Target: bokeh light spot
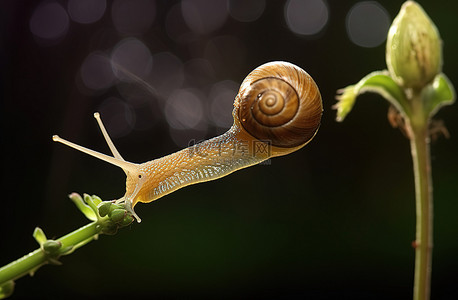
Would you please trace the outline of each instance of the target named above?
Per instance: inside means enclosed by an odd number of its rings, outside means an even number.
[[[134,126],[135,130],[147,130],[154,127],[159,120],[163,119],[163,110],[160,106],[160,104],[156,95],[151,93],[151,89],[148,89],[134,82],[120,82],[115,86],[124,101],[134,110],[135,117],[135,124]]]
[[[388,13],[377,1],[364,1],[356,4],[351,8],[346,18],[346,27],[348,36],[352,42],[359,46],[366,47],[374,47],[378,46],[384,42],[386,38],[390,25],[390,18]]]
[[[88,24],[93,23],[101,19],[105,12],[106,8],[106,0],[69,0],[67,8],[70,16],[73,21],[84,24]]]
[[[235,97],[239,88],[239,84],[233,81],[229,80],[224,80],[213,85],[213,86],[210,92],[209,97],[211,100],[211,118],[214,124],[218,126],[226,129],[230,127],[233,123],[233,119],[232,115],[233,105]]]
[[[228,14],[226,0],[183,0],[181,4],[182,15],[187,25],[192,31],[198,34],[207,34],[220,28],[225,23]]]
[[[165,28],[168,36],[176,42],[181,43],[186,43],[193,39],[195,36],[186,23],[183,18],[181,10],[181,4],[176,4],[168,11],[165,22]]]
[[[112,19],[115,27],[120,33],[127,34],[142,34],[150,29],[154,20],[156,13],[156,9],[155,2],[148,0],[114,0],[112,8]]]
[[[40,38],[46,39],[53,40],[63,37],[66,33],[68,29],[69,25],[69,18],[66,11],[59,3],[53,2],[47,2],[40,5],[34,11],[29,23],[31,32],[36,36]]]
[[[288,0],[285,6],[285,19],[290,30],[297,34],[304,35],[314,35],[319,33],[324,28],[328,21],[328,16],[329,14],[327,5],[324,0]]]
[[[149,50],[139,39],[129,38],[123,40],[116,45],[112,52],[111,59],[113,71],[116,76],[121,80],[126,81],[138,81],[146,77],[151,72],[152,66],[152,56]]]
[[[264,11],[265,7],[265,0],[249,0],[251,1],[243,0],[229,0],[228,4],[229,12],[232,17],[238,21],[243,22],[252,22],[257,20],[261,16]]]
[[[109,97],[103,101],[99,108],[100,113],[104,123],[111,137],[120,137],[128,135],[134,127],[135,123],[135,115],[133,110],[130,106],[120,99],[115,97]]]
[[[160,96],[165,99],[169,97],[172,92],[177,89],[181,88],[184,80],[183,64],[179,58],[169,52],[162,52],[154,55],[153,57],[154,63],[151,76],[151,83],[157,91]]]
[[[101,53],[94,52],[87,56],[82,65],[80,72],[82,80],[85,86],[91,89],[95,90],[106,89],[112,86],[115,78],[112,69],[110,62],[110,59]]]
[[[191,90],[182,89],[180,90],[176,90],[168,99],[165,108],[165,115],[168,122],[170,126],[176,129],[188,129],[197,128],[199,124],[203,119],[203,113],[202,102],[200,99],[199,95]]]

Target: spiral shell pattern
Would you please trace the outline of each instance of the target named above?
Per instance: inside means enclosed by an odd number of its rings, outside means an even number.
[[[323,110],[321,96],[318,88],[311,76],[302,69],[290,63],[284,62],[272,62],[260,66],[251,72],[244,80],[234,103],[234,117],[238,119],[244,129],[256,139],[268,141],[274,146],[287,148],[299,146],[307,143],[313,138],[320,125]]]

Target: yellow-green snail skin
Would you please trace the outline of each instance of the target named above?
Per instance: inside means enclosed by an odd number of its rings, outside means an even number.
[[[126,174],[126,194],[117,201],[125,203],[140,222],[133,209],[137,202],[148,203],[188,185],[220,178],[237,170],[257,164],[272,157],[289,154],[305,146],[315,135],[320,125],[323,108],[320,92],[312,77],[302,69],[290,63],[278,61],[263,64],[251,72],[242,83],[234,102],[233,116],[234,122],[232,126],[226,133],[166,156],[143,163],[138,164],[125,161],[116,149],[104,127],[98,113],[94,114],[113,155],[113,157],[74,144],[55,135],[52,139],[122,168]]]

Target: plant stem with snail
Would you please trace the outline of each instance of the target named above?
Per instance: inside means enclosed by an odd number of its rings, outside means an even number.
[[[62,264],[58,261],[61,256],[70,254],[77,249],[97,238],[99,234],[113,235],[121,228],[128,226],[132,223],[134,218],[126,206],[118,204],[113,204],[112,201],[102,201],[99,197],[95,196],[84,195],[84,200],[79,194],[73,193],[68,196],[76,205],[79,210],[92,222],[56,240],[48,239],[43,231],[37,227],[32,235],[41,247],[20,258],[0,268],[0,300],[8,297],[13,293],[15,283],[14,281],[28,274],[32,275],[42,266],[48,264],[53,264],[57,265]]]
[[[0,286],[6,282],[11,280],[13,281],[28,274],[33,274],[36,269],[50,262],[45,250],[40,248],[0,268]],[[97,222],[92,222],[72,232],[57,240],[56,241],[61,244],[60,250],[55,255],[56,257],[67,254],[67,252],[75,250],[85,244],[84,242],[90,242],[101,230],[101,228],[97,228]]]

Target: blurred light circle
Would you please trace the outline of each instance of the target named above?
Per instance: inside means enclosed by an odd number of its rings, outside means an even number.
[[[245,22],[252,22],[256,20],[261,16],[264,11],[265,7],[265,0],[249,0],[251,1],[243,0],[229,0],[228,6],[230,15],[238,21]]]
[[[38,6],[33,13],[29,23],[31,32],[36,36],[40,38],[52,40],[57,39],[64,36],[68,30],[69,24],[69,18],[66,11],[59,3],[55,2],[47,2]]]
[[[169,52],[162,52],[154,55],[153,58],[154,62],[153,67],[151,74],[151,84],[157,91],[162,98],[168,98],[172,92],[178,89],[182,86],[184,79],[183,64],[179,58]]]
[[[127,34],[142,34],[150,29],[154,20],[156,13],[156,9],[155,2],[151,0],[114,0],[112,7],[112,19],[115,27],[120,33]]]
[[[134,128],[137,130],[146,130],[155,126],[159,120],[163,119],[163,110],[160,106],[156,94],[152,94],[151,90],[141,86],[137,83],[129,82],[120,82],[115,86],[123,100],[134,110],[135,117],[135,124]]]
[[[285,19],[290,30],[297,34],[304,35],[314,35],[319,33],[324,28],[328,21],[328,16],[329,14],[327,5],[324,0],[288,0],[285,6]]]
[[[197,34],[207,34],[220,28],[225,23],[227,16],[227,7],[226,0],[183,0],[181,4],[181,9],[184,20],[190,29]]]
[[[181,4],[175,4],[168,12],[165,21],[165,28],[168,36],[176,42],[182,43],[186,43],[193,39],[195,35],[190,29],[187,25],[183,18],[183,15],[181,11]]]
[[[121,137],[127,135],[131,132],[134,127],[135,123],[135,115],[133,110],[130,106],[120,99],[115,97],[109,97],[100,104],[99,111],[106,128],[109,133],[111,137]]]
[[[234,100],[239,88],[239,84],[233,81],[229,80],[224,80],[213,85],[210,92],[209,97],[211,100],[211,117],[214,124],[220,127],[225,128],[229,128],[233,124],[233,120],[232,113]]]
[[[70,16],[72,20],[79,23],[86,24],[92,23],[98,21],[104,15],[106,8],[106,0],[69,0],[67,8]]]
[[[139,39],[129,38],[123,40],[116,45],[112,52],[111,61],[114,74],[121,80],[126,81],[139,81],[150,73],[152,68],[152,56],[150,51]]]
[[[170,126],[176,129],[186,129],[197,128],[199,124],[203,119],[203,112],[202,103],[199,97],[194,91],[181,89],[174,92],[168,99],[166,103],[165,110],[165,115],[168,122]]]
[[[138,108],[144,107],[149,104],[151,100],[155,101],[155,97],[156,93],[153,88],[145,88],[150,85],[146,84],[141,84],[134,82],[128,82],[122,81],[124,82],[119,82],[116,86],[120,96],[125,100],[133,107],[137,109]]]
[[[85,86],[91,89],[96,90],[105,89],[110,87],[113,83],[115,78],[112,69],[109,58],[100,53],[95,52],[88,55],[82,64],[80,72],[82,80]]]
[[[384,42],[386,38],[390,25],[390,18],[388,13],[377,1],[365,1],[355,4],[349,11],[346,18],[346,27],[348,36],[352,42],[359,46],[366,47],[374,47],[378,46]]]

